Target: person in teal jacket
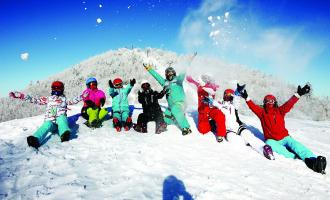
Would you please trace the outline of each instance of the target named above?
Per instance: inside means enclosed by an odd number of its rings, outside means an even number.
[[[166,91],[166,98],[168,102],[168,107],[163,114],[165,115],[164,119],[167,124],[172,124],[177,123],[182,131],[182,135],[186,135],[191,133],[190,126],[185,116],[184,108],[185,100],[185,95],[183,87],[183,82],[185,78],[185,73],[182,73],[177,76],[175,71],[173,67],[168,67],[165,71],[165,75],[166,79],[165,79],[153,69],[152,65],[144,65],[145,69],[163,86]]]
[[[131,79],[129,84],[125,87],[123,87],[123,83],[122,79],[118,78],[115,78],[113,82],[109,79],[109,94],[112,98],[112,104],[113,120],[113,124],[118,133],[119,132],[120,132],[122,127],[124,127],[125,131],[127,131],[131,128],[132,124],[132,119],[129,115],[130,111],[129,109],[128,96],[136,81],[135,79]]]

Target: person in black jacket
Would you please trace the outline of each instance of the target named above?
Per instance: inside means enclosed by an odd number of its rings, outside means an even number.
[[[158,134],[162,132],[166,131],[166,123],[164,122],[163,113],[160,106],[158,102],[158,99],[160,99],[165,95],[166,91],[164,90],[160,92],[154,91],[151,88],[149,82],[145,82],[141,84],[141,91],[138,92],[138,100],[142,105],[143,111],[144,112],[139,114],[137,122],[133,127],[137,132],[146,133],[147,133],[147,123],[150,121],[155,121],[156,123],[156,129],[155,133]]]

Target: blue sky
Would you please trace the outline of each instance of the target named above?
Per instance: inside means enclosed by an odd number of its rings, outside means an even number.
[[[161,48],[182,53],[196,51],[200,54],[216,56],[233,63],[238,63],[247,65],[270,74],[278,75],[286,81],[295,84],[302,84],[308,81],[312,83],[316,95],[330,96],[328,75],[330,71],[330,51],[329,47],[330,23],[330,1],[314,0],[292,0],[288,1],[274,0],[261,1],[251,0],[246,1],[240,0],[172,0],[137,1],[119,0],[78,0],[0,0],[0,66],[2,77],[1,97],[5,95],[11,90],[23,89],[30,81],[42,80],[53,74],[61,71],[87,58],[104,52],[108,50],[132,46],[141,48],[148,47]],[[29,55],[28,59],[24,61],[19,56],[26,51]],[[103,19],[101,23],[97,23],[97,18]],[[221,20],[215,21],[218,16]],[[212,31],[214,36],[209,36]],[[225,24],[223,19],[227,20]]]

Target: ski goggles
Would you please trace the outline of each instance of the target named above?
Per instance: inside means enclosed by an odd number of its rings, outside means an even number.
[[[122,83],[115,83],[114,86],[115,87],[117,88],[122,87]]]
[[[227,97],[231,97],[235,95],[232,93],[225,93],[224,96]]]
[[[265,101],[264,99],[264,104],[275,104],[276,102],[276,100],[272,99],[266,99]]]
[[[53,88],[52,86],[52,91],[63,91],[65,89],[63,87],[55,86]]]

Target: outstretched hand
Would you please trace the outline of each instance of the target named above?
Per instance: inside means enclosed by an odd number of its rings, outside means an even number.
[[[154,67],[150,64],[143,63],[144,68],[148,71],[152,69]]]
[[[130,80],[130,85],[133,86],[135,85],[136,81],[134,78]]]
[[[240,92],[240,96],[245,99],[247,99],[248,95],[247,91],[244,89],[244,90]]]
[[[13,98],[24,99],[25,94],[24,96],[24,94],[20,92],[14,91],[15,92],[11,92],[9,93],[9,97]]]
[[[302,89],[300,85],[299,85],[297,89],[297,93],[301,96],[309,93],[310,91],[310,86],[306,84]]]
[[[212,98],[210,98],[206,96],[204,96],[202,100],[203,102],[207,104],[211,104],[212,106],[214,99]]]
[[[111,79],[110,79],[108,83],[110,88],[114,88],[114,86]]]
[[[236,87],[235,95],[240,95],[240,94],[244,89],[246,85],[247,84],[239,85],[239,83],[237,83],[237,89]]]

